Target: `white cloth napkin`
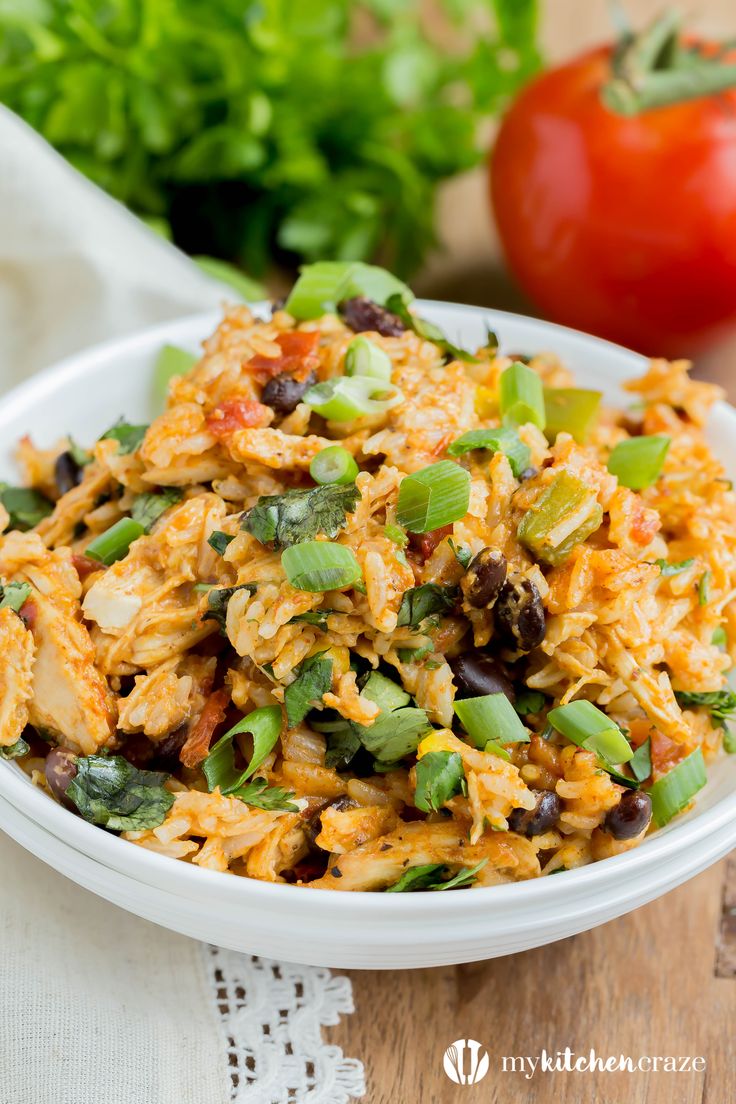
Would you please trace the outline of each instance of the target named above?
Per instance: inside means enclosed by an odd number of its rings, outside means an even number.
[[[322,1043],[319,1029],[353,1008],[349,981],[311,968],[286,967],[293,995],[287,998],[280,970],[246,956],[222,952],[216,960],[202,945],[129,915],[67,881],[0,833],[0,1104],[228,1104],[231,1100],[263,1104],[279,1101],[343,1104],[364,1091],[361,1065]],[[213,307],[233,294],[205,276],[186,258],[77,173],[19,119],[0,107],[0,394],[23,377],[73,351],[156,322]],[[268,1038],[256,1025],[271,1024]],[[312,994],[312,1007],[306,1007],[304,993]],[[233,992],[223,1005],[222,991]]]

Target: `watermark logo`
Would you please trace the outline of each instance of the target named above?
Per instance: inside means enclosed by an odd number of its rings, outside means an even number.
[[[448,1046],[443,1057],[443,1064],[444,1070],[449,1079],[458,1085],[469,1085],[476,1084],[484,1078],[489,1069],[489,1056],[482,1044],[475,1040],[469,1039],[459,1039]]]

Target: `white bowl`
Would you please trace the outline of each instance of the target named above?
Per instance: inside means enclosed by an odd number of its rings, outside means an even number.
[[[710,769],[710,781],[691,810],[626,854],[552,878],[459,893],[393,895],[331,892],[264,883],[208,871],[146,851],[90,825],[46,797],[15,764],[0,763],[0,826],[29,850],[78,883],[125,908],[169,928],[222,946],[275,958],[343,968],[413,968],[480,960],[538,946],[595,926],[646,903],[698,873],[736,846],[736,757],[724,757]],[[193,349],[214,327],[218,318],[210,314],[171,323],[75,356],[37,376],[4,398],[0,406],[0,430],[8,455],[0,459],[0,478],[13,478],[12,443],[29,430],[38,443],[49,443],[68,431],[81,443],[91,440],[122,414],[134,421],[150,418],[150,371],[158,350],[165,341]],[[561,327],[501,312],[437,303],[419,303],[419,309],[461,345],[481,344],[488,324],[499,334],[504,351],[554,351],[572,368],[581,384],[602,389],[610,401],[627,401],[619,389],[620,381],[642,370],[643,359],[616,346]],[[709,439],[730,473],[736,475],[736,410],[719,403],[713,414]]]

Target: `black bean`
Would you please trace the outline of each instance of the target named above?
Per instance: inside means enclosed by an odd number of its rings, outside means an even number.
[[[341,811],[357,807],[358,803],[346,795],[342,795],[325,802],[305,821],[303,826],[305,834],[310,845],[314,846],[316,838],[322,830],[321,817],[324,812],[327,808],[332,808]]]
[[[77,753],[67,747],[58,747],[51,750],[45,760],[45,773],[47,782],[53,794],[60,802],[68,807],[72,807],[71,802],[66,797],[66,791],[70,783],[77,774]]]
[[[58,456],[55,462],[54,473],[56,485],[60,495],[64,495],[78,485],[82,478],[82,469],[75,459],[70,451],[65,451]]]
[[[287,373],[283,373],[271,379],[265,384],[261,397],[262,403],[269,406],[275,411],[282,414],[291,413],[301,401],[305,393],[316,381],[316,374],[312,371],[302,381]]]
[[[543,791],[539,793],[536,805],[533,809],[514,808],[508,818],[509,830],[530,837],[542,834],[552,828],[557,821],[561,810],[561,800],[555,792]]]
[[[472,649],[449,660],[457,690],[456,696],[458,700],[465,698],[503,692],[512,704],[516,697],[513,685],[498,661],[487,652],[476,649]]]
[[[505,556],[498,549],[484,548],[473,559],[461,584],[465,596],[470,605],[477,609],[490,607],[495,601],[505,581],[507,572],[507,564]]]
[[[641,791],[627,790],[622,796],[618,805],[611,809],[606,816],[603,827],[614,839],[621,841],[631,839],[641,834],[650,822],[652,811],[651,797]]]
[[[406,328],[400,318],[380,305],[365,297],[356,297],[340,302],[338,309],[346,324],[356,333],[368,331],[376,332],[384,336],[400,337]]]
[[[540,644],[544,638],[546,629],[544,608],[537,586],[530,580],[519,575],[509,579],[504,583],[495,606],[496,617],[500,628],[520,651],[529,651]]]

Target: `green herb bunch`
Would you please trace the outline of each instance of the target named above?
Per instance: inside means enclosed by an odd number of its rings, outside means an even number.
[[[402,275],[415,268],[434,241],[434,197],[438,182],[475,164],[480,156],[479,123],[502,103],[536,67],[536,0],[442,0],[447,34],[428,33],[420,0],[137,0],[0,0],[0,100],[27,120],[88,177],[165,231],[189,253],[222,256],[260,274],[275,257],[365,259],[379,252]]]

